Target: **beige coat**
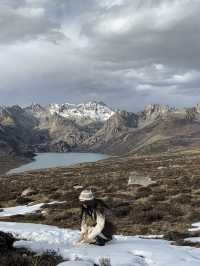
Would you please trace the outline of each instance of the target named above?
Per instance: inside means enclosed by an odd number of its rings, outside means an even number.
[[[91,217],[84,215],[82,220],[81,227],[81,232],[82,234],[86,234],[88,239],[90,240],[94,240],[96,236],[100,235],[102,237],[106,239],[107,239],[103,234],[102,232],[104,228],[105,224],[105,215],[98,211],[96,211],[96,220],[94,215]]]

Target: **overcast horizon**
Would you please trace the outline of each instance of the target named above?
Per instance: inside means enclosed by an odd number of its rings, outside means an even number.
[[[44,105],[51,103],[78,103],[92,101],[102,101],[111,107],[133,111],[143,110],[145,105],[152,103],[166,104],[170,106],[183,107],[195,106],[200,100],[200,62],[199,58],[200,46],[200,1],[196,0],[70,0],[1,0],[0,5],[0,96],[0,105],[12,105],[17,104],[26,106],[34,102]]]

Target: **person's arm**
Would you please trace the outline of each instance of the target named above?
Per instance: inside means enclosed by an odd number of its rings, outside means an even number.
[[[88,241],[92,241],[94,240],[96,236],[100,234],[104,228],[105,224],[105,215],[100,212],[97,212],[97,216],[96,225],[92,228],[93,229],[89,231],[87,235],[87,239]]]
[[[81,223],[81,228],[80,237],[78,241],[76,242],[79,243],[83,241],[87,238],[88,229],[84,219],[83,219]]]
[[[76,242],[79,243],[81,242],[84,241],[85,238],[87,238],[87,234],[86,233],[82,233],[81,231],[80,236],[80,237],[78,241]]]

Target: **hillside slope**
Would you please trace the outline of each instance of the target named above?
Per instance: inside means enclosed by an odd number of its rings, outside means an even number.
[[[200,146],[199,131],[200,133],[200,110],[199,105],[192,108],[178,109],[156,104],[146,106],[143,112],[134,113],[123,111],[114,111],[103,103],[90,102],[86,104],[74,105],[67,104],[59,105],[49,105],[45,107],[37,104],[24,108],[18,106],[6,107],[1,107],[0,112],[0,154],[14,154],[23,153],[29,150],[37,152],[45,152],[52,151],[57,152],[80,151],[89,151],[113,154],[159,152],[171,151],[182,149],[198,149]]]

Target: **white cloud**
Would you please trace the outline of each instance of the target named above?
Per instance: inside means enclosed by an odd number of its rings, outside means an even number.
[[[124,5],[127,1],[128,0],[100,0],[102,1],[97,0],[97,4],[102,7],[108,8],[108,9],[116,6],[120,6]]]
[[[29,18],[31,17],[35,18],[39,18],[43,17],[45,12],[44,8],[33,8],[25,7],[21,7],[17,9],[16,8],[15,13],[20,15],[20,16]]]
[[[46,3],[50,0],[25,0],[25,2],[29,5],[36,5],[34,4],[41,5]]]
[[[102,19],[100,22],[97,27],[98,27],[99,33],[103,34],[106,33],[110,34],[111,33],[121,33],[128,32],[130,30],[131,24],[131,20],[128,16],[127,18],[121,17],[117,17],[119,18],[105,19],[106,20]]]
[[[178,83],[188,83],[196,80],[200,80],[200,72],[194,71],[190,71],[188,72],[179,74],[175,74],[173,77],[174,81]]]
[[[153,66],[154,66],[156,70],[160,71],[164,70],[164,65],[160,64],[153,64]]]

